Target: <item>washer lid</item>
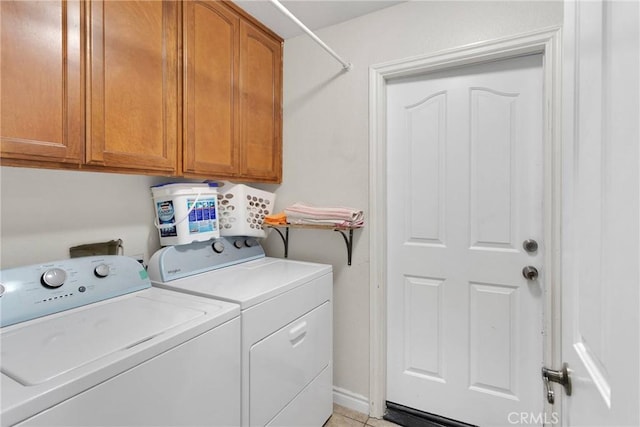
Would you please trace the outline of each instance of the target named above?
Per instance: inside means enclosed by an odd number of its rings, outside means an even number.
[[[274,297],[323,275],[332,273],[332,269],[330,265],[272,258],[268,257],[176,280],[167,283],[151,282],[154,286],[222,300],[240,304],[242,310]]]
[[[120,351],[127,350],[152,339],[168,330],[207,314],[203,309],[172,304],[162,300],[145,298],[144,293],[130,298],[113,300],[100,304],[93,304],[72,312],[67,312],[57,316],[50,316],[40,321],[30,323],[2,334],[2,373],[25,385],[36,385]]]

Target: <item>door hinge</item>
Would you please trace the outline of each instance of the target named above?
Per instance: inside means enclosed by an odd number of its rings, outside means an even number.
[[[551,386],[550,382],[555,382],[563,385],[567,396],[571,396],[572,390],[571,381],[568,368],[568,364],[564,363],[561,370],[554,370],[543,367],[542,370],[542,375],[546,390],[547,400],[550,404],[554,404],[555,400],[555,393]]]

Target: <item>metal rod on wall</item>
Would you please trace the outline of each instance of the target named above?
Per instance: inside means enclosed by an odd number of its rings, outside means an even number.
[[[337,53],[326,44],[317,36],[303,23],[285,7],[277,0],[268,0],[273,4],[285,15],[291,19],[295,23],[314,40],[318,44],[338,61],[342,64],[344,70],[349,71],[352,69],[352,64],[343,60]]]

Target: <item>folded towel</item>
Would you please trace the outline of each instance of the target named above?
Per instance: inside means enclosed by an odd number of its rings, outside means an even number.
[[[323,223],[338,225],[354,225],[358,224],[362,225],[364,217],[363,211],[354,208],[337,206],[333,207],[320,207],[300,202],[287,207],[284,211],[290,223],[298,220],[313,221],[326,221]]]
[[[287,218],[285,212],[280,212],[282,213],[273,214],[265,216],[263,223],[269,225],[286,225],[287,223]]]

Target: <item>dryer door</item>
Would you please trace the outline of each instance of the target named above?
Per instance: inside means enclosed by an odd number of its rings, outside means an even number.
[[[257,343],[250,349],[250,407],[249,422],[251,426],[265,425],[274,417],[329,365],[332,353],[331,330],[331,304],[326,302]]]

